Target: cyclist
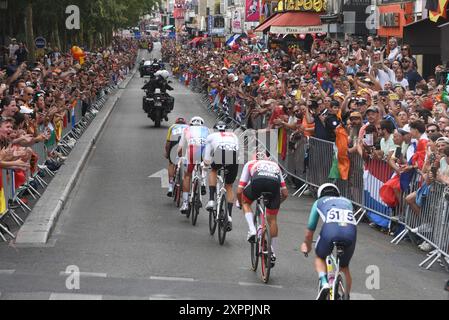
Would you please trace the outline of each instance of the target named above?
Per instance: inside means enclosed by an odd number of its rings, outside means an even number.
[[[271,193],[273,196],[268,199],[268,203],[266,208],[268,224],[269,224],[272,241],[272,253],[271,262],[273,268],[276,260],[275,251],[275,241],[278,236],[277,216],[281,203],[287,199],[288,195],[288,191],[280,168],[277,163],[269,160],[265,151],[256,153],[256,159],[248,162],[245,166],[242,172],[237,193],[238,200],[242,206],[249,228],[248,237],[248,241],[252,243],[256,241],[256,236],[257,232],[254,223],[254,216],[250,205],[264,193]]]
[[[234,198],[233,185],[237,177],[239,166],[237,161],[239,146],[239,141],[236,135],[232,132],[226,132],[227,124],[220,120],[214,127],[218,132],[213,133],[208,136],[206,143],[205,157],[204,162],[206,166],[211,165],[211,171],[209,175],[209,192],[210,200],[206,206],[206,210],[211,210],[215,209],[216,204],[215,200],[217,192],[217,172],[222,166],[225,171],[225,186],[227,194],[228,209],[228,231],[232,231],[232,211],[234,203]]]
[[[329,292],[330,288],[327,277],[326,271],[326,263],[325,259],[332,253],[334,242],[345,243],[344,253],[340,260],[340,266],[342,271],[345,275],[347,282],[347,288],[348,298],[352,284],[352,280],[349,268],[349,264],[355,250],[357,233],[356,225],[356,221],[353,215],[353,208],[352,204],[347,198],[341,197],[338,187],[333,184],[328,183],[321,186],[318,191],[318,199],[312,207],[304,242],[301,247],[302,253],[310,253],[313,239],[313,235],[316,229],[320,216],[323,221],[321,232],[316,244],[316,252],[315,267],[319,276],[320,284],[319,300],[325,299]]]
[[[190,126],[183,131],[178,148],[178,154],[181,158],[184,150],[187,161],[187,170],[185,170],[183,182],[183,203],[180,209],[182,214],[186,214],[189,208],[188,204],[191,185],[191,181],[192,175],[195,165],[203,161],[206,142],[206,140],[209,134],[209,129],[204,126],[204,120],[200,117],[193,117],[190,122]],[[205,185],[201,185],[201,194],[205,196],[206,192]],[[203,180],[205,180],[205,172],[203,172]]]
[[[172,155],[171,153],[173,149],[179,142],[181,138],[182,133],[188,126],[184,118],[178,118],[175,123],[175,124],[170,127],[167,134],[165,149],[165,157],[169,162],[168,170],[169,180],[169,189],[167,195],[168,197],[172,197],[173,193],[174,184],[175,166],[174,162],[177,161],[173,158],[177,155]]]

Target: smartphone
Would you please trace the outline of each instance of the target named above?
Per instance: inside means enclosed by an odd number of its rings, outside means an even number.
[[[389,91],[383,90],[381,91],[379,91],[379,95],[383,97],[387,97],[389,95]]]
[[[397,159],[401,159],[402,155],[402,152],[401,147],[397,147],[395,151],[395,158]]]
[[[364,142],[367,146],[372,147],[374,144],[374,135],[372,134],[365,134],[364,141]]]
[[[365,77],[366,75],[366,73],[364,72],[357,72],[356,75],[358,77]]]

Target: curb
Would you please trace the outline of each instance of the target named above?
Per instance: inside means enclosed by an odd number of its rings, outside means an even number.
[[[58,173],[53,179],[46,189],[46,191],[38,201],[35,206],[18,232],[14,243],[23,247],[41,245],[45,245],[49,239],[56,225],[57,220],[67,202],[71,192],[75,186],[82,171],[107,122],[121,97],[125,89],[138,71],[136,66],[129,76],[118,87],[118,91],[106,100],[104,107],[107,111],[95,119],[74,147],[69,158]]]

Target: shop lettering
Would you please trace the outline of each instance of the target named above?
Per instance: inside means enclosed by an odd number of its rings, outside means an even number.
[[[327,0],[285,0],[284,2],[284,6],[285,10],[303,11],[307,11],[320,12],[325,11],[327,7]]]

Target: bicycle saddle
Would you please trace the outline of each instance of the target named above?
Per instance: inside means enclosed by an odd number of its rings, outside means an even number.
[[[334,242],[334,245],[337,249],[337,255],[339,255],[343,254],[346,246],[346,243],[342,242]]]

